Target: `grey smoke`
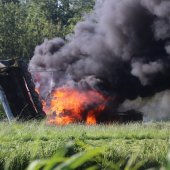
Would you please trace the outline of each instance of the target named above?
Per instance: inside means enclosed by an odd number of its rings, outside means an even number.
[[[151,97],[143,98],[139,97],[136,99],[132,101],[131,100],[127,100],[120,106],[119,111],[124,111],[133,109],[134,110],[140,111],[140,112],[144,113],[144,121],[148,121],[153,120],[153,121],[158,120],[158,121],[162,120],[166,120],[166,121],[170,120],[170,108],[169,110],[170,102],[170,90],[168,90],[158,93]]]
[[[162,64],[158,62],[149,62],[151,63],[144,64],[140,62],[134,62],[133,64],[132,62],[132,67],[131,74],[139,78],[139,79],[141,83],[141,84],[145,86],[145,85],[149,84],[150,81],[151,83],[151,79],[154,78],[155,74],[163,71],[163,69],[164,69]]]
[[[51,88],[55,88],[64,86],[82,89],[95,89],[100,91],[107,95],[114,96],[119,96],[123,99],[134,99],[138,97],[144,97],[154,95],[159,92],[170,88],[170,4],[170,0],[103,0],[105,1],[97,0],[93,13],[90,15],[82,22],[77,23],[74,33],[69,41],[65,42],[62,38],[55,38],[51,40],[46,40],[40,45],[36,47],[34,55],[29,65],[29,69],[34,71],[32,72],[34,77],[36,76],[41,77],[38,83],[41,88],[40,93],[42,97],[47,96]],[[34,70],[48,70],[50,73],[45,73],[41,72],[35,73]],[[50,70],[55,70],[55,71],[52,76]],[[53,82],[51,86],[49,85],[51,81]]]

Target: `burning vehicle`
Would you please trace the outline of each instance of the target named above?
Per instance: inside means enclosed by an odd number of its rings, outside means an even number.
[[[86,90],[79,89],[67,87],[63,87],[59,88],[49,86],[49,89],[47,95],[44,99],[42,96],[43,109],[46,113],[48,117],[48,121],[50,124],[65,125],[72,123],[76,123],[81,122],[86,124],[91,125],[99,123],[110,123],[117,122],[122,123],[138,121],[142,121],[143,115],[139,112],[137,112],[133,110],[126,112],[118,112],[117,107],[120,103],[120,99],[116,98],[112,98],[104,95],[98,91],[90,89]],[[45,89],[43,86],[37,85],[38,89],[38,93],[44,89]],[[39,83],[39,81],[35,82]],[[51,84],[53,83],[49,83],[49,85]],[[44,73],[47,74],[47,72]],[[53,80],[53,78],[50,79]],[[38,74],[39,76],[39,71]]]
[[[133,113],[133,111],[128,113],[109,113],[111,112],[115,112],[114,108],[109,108],[109,104],[111,104],[111,100],[107,97],[94,90],[89,90],[84,92],[79,90],[68,88],[55,89],[55,88],[50,89],[48,96],[46,96],[46,99],[40,99],[38,95],[39,90],[44,87],[40,87],[36,89],[31,76],[27,69],[27,64],[20,60],[12,59],[13,60],[0,61],[0,75],[1,99],[8,118],[10,120],[16,117],[20,119],[28,120],[32,118],[44,118],[46,113],[48,118],[48,122],[51,124],[65,125],[71,123],[83,122],[87,124],[106,123],[111,123],[114,121],[118,122],[141,121],[142,119],[142,114],[138,113]],[[43,74],[54,74],[54,71],[43,71]],[[36,85],[38,80],[34,80]],[[36,73],[39,74],[39,72]]]

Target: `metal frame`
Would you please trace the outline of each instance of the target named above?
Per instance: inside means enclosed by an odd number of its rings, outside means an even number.
[[[14,118],[13,114],[12,113],[8,102],[4,91],[1,85],[0,86],[0,100],[2,104],[7,117],[9,122],[11,122]]]

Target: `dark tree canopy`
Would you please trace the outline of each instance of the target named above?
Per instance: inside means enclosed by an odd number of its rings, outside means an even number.
[[[33,0],[0,0],[0,59],[13,58],[18,57],[22,57],[26,59],[30,59],[32,57],[35,47],[39,44],[43,42],[45,38],[62,37],[72,32],[75,25],[81,18],[85,12],[89,12],[92,8],[94,4],[94,0]]]
[[[17,0],[1,0],[0,2],[5,3],[12,3],[10,2],[15,3],[19,3],[21,1]]]

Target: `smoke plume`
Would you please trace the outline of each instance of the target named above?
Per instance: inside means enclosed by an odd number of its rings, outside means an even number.
[[[72,39],[67,41],[67,42],[60,38],[55,38],[51,40],[45,40],[44,43],[36,47],[34,55],[30,62],[29,69],[33,71],[36,70],[47,70],[50,72],[42,72],[38,75],[41,77],[40,82],[40,95],[44,97],[48,95],[49,91],[49,86],[56,88],[66,86],[85,90],[86,89],[95,89],[102,92],[103,94],[111,96],[118,96],[124,100],[133,100],[154,95],[161,98],[162,94],[166,93],[161,101],[161,111],[164,106],[163,102],[167,103],[169,91],[167,91],[160,93],[159,92],[170,89],[170,8],[170,0],[106,0],[102,1],[97,1],[92,14],[84,19],[84,21],[77,23]],[[53,76],[51,81],[50,70],[54,71]],[[155,110],[155,106],[151,108]],[[168,115],[168,111],[164,112]]]

